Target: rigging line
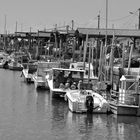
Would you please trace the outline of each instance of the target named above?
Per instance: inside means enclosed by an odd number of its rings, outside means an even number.
[[[132,24],[132,18],[136,15],[132,15],[134,16],[130,16],[132,17],[124,23],[123,22],[122,27],[126,26],[130,26],[128,25]]]
[[[133,15],[131,15],[131,12],[134,16],[138,11],[138,8],[136,11],[129,12],[130,14],[126,16],[120,18],[112,19],[108,19],[108,21],[114,21],[123,20]],[[100,17],[101,19],[106,20],[106,18],[102,17]]]
[[[94,22],[92,21],[97,20],[98,16],[94,17],[93,19],[91,19],[88,21],[84,23],[79,24],[78,22],[74,22],[78,25],[85,26],[89,24],[90,23],[92,22],[90,21]]]
[[[107,20],[110,21],[116,21],[123,20],[131,16],[132,15],[129,15],[119,18]],[[101,19],[106,20],[106,18],[102,17],[100,17]]]

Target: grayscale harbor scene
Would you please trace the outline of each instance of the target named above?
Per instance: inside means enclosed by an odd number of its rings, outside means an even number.
[[[140,140],[140,0],[127,0],[127,3],[121,0],[88,0],[84,1],[80,0],[26,0],[22,1],[16,0],[0,0],[0,92],[0,140]]]

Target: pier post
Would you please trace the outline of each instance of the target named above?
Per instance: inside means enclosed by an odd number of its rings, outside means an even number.
[[[138,92],[137,96],[138,100],[138,104],[139,108],[137,110],[137,116],[139,116],[140,118],[140,94]]]

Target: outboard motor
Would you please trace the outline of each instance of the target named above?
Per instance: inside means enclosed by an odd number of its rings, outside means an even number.
[[[86,100],[87,113],[92,113],[93,112],[94,104],[94,100],[92,96],[91,95],[87,95]]]

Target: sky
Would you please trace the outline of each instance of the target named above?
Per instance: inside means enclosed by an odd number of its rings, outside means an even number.
[[[14,33],[16,30],[16,21],[17,23],[17,31],[34,31],[54,28],[57,23],[57,27],[61,27],[66,25],[70,25],[71,28],[71,21],[74,20],[74,28],[80,27],[89,28],[97,28],[98,26],[98,19],[97,17],[100,13],[100,27],[105,29],[106,25],[106,1],[108,1],[108,14],[107,27],[110,28],[117,28],[117,29],[121,28],[128,29],[126,28],[136,29],[138,25],[138,10],[140,7],[140,0],[0,0],[0,33],[4,33],[5,28],[8,33]],[[129,12],[133,12],[133,14],[131,13]]]

